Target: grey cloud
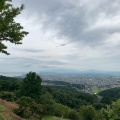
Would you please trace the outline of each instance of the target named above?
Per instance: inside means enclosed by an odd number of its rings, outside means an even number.
[[[66,46],[66,44],[62,44],[59,46]]]
[[[27,61],[25,60],[24,62],[26,63],[22,65],[24,66],[22,67],[34,69],[39,69],[37,70],[43,69],[41,70],[45,69],[58,68],[60,66],[66,65],[65,64],[65,63],[58,61],[56,61],[52,60],[54,61],[50,61],[36,60],[30,60],[29,63],[27,59]],[[28,62],[28,63],[27,64],[27,62]]]
[[[53,45],[62,46],[66,46],[62,48],[66,50],[66,54],[62,58],[60,55],[60,60],[56,57],[55,59],[56,52],[53,57],[47,49],[46,51],[39,49],[15,49],[19,53],[23,53],[29,52],[29,56],[24,56],[27,58],[12,58],[8,60],[1,60],[1,69],[5,67],[2,65],[3,61],[6,62],[5,66],[9,65],[17,67],[18,69],[21,67],[27,69],[32,69],[36,66],[36,69],[43,68],[51,68],[60,67],[60,66],[64,69],[65,67],[70,68],[70,65],[74,67],[79,68],[83,65],[83,68],[92,69],[101,67],[102,63],[103,65],[102,69],[106,69],[113,66],[114,61],[118,63],[119,63],[120,50],[119,35],[113,35],[116,33],[120,33],[120,0],[63,0],[30,0],[32,1],[20,0],[18,1],[14,0],[15,4],[20,2],[25,4],[25,9],[22,15],[23,19],[24,17],[23,24],[25,19],[30,19],[30,24],[32,30],[32,24],[35,28],[37,25],[38,29],[37,30],[38,36],[34,36],[31,31],[30,35],[34,38],[38,38],[42,39],[45,32],[45,41],[52,41],[51,39],[55,40],[55,43],[53,41]],[[62,52],[61,47],[55,49],[53,48],[50,50],[59,50]],[[53,36],[49,38],[49,34],[52,34],[53,31]],[[43,31],[43,36],[38,32]],[[56,41],[57,39],[62,40],[62,42]],[[39,53],[39,54],[34,54],[34,52]],[[29,44],[28,46],[25,48],[29,48]],[[95,57],[93,56],[95,52]],[[119,67],[119,64],[116,66]],[[74,43],[72,44],[68,42]],[[61,61],[67,61],[66,62]],[[29,25],[28,28],[29,30]]]
[[[26,1],[22,2],[25,3],[26,7],[26,9],[29,9],[31,14],[32,11],[33,13],[36,12],[39,14],[39,18],[40,20],[43,19],[42,23],[43,25],[43,29],[48,30],[53,29],[57,31],[58,38],[59,37],[67,37],[70,42],[81,42],[83,43],[91,46],[96,45],[101,45],[103,41],[107,38],[109,34],[111,34],[115,32],[120,32],[120,25],[116,30],[116,26],[114,27],[113,25],[112,27],[104,26],[100,28],[96,28],[95,30],[85,31],[87,29],[92,26],[101,18],[101,14],[103,14],[105,18],[109,18],[110,19],[116,15],[120,12],[120,1],[118,0],[112,1],[114,0],[86,0],[86,2],[84,2],[81,0],[76,0],[74,3],[74,0],[65,0],[67,1],[61,0],[62,1],[54,0],[36,0],[28,2]]]
[[[61,61],[53,60],[51,60],[47,59],[49,60],[35,59],[31,58],[27,58],[21,57],[23,58],[19,57],[10,57],[9,62],[9,64],[13,63],[17,65],[17,64],[22,66],[22,65],[26,67],[31,67],[33,65],[38,65],[36,64],[41,65],[64,65],[67,64]],[[7,59],[4,59],[4,61],[7,61]]]
[[[13,48],[18,51],[31,52],[44,52],[44,50],[33,49],[31,48],[28,49],[24,48],[23,49],[17,48]]]

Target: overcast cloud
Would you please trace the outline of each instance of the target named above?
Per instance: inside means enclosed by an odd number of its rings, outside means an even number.
[[[29,32],[28,36],[24,38],[22,45],[16,46],[9,43],[5,43],[8,45],[8,51],[12,54],[9,56],[5,56],[7,55],[0,54],[0,61],[1,71],[7,71],[11,72],[18,71],[22,72],[35,71],[40,72],[38,71],[43,71],[59,69],[76,70],[103,70],[120,71],[120,11],[120,0],[33,0],[28,0],[30,1],[24,0],[13,0],[14,6],[20,6],[21,3],[25,4],[25,8],[21,15],[19,15],[16,19],[17,22],[21,23],[25,30]]]

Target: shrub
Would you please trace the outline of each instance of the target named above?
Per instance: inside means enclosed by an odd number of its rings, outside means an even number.
[[[11,101],[12,102],[16,100],[16,97],[14,93],[6,91],[1,91],[0,94],[0,98],[5,99],[3,100]]]

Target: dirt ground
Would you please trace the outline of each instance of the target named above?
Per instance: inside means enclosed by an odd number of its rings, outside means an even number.
[[[18,108],[18,105],[16,103],[12,102],[8,102],[4,100],[0,99],[0,105],[2,109],[0,110],[0,114],[3,118],[5,120],[24,120],[22,119],[18,116],[15,114],[14,113],[13,111],[15,111],[13,110]]]

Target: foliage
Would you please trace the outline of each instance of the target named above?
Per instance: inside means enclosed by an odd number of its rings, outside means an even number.
[[[98,103],[91,104],[93,105],[93,108],[94,106],[96,110],[100,110],[102,108],[106,108],[106,105],[98,102]]]
[[[84,85],[80,84],[72,84],[72,86],[80,90],[84,89],[86,87]]]
[[[101,119],[102,120],[115,120],[114,117],[115,117],[113,113],[113,111],[110,106],[107,106],[106,110],[105,108],[102,108],[99,114],[99,115]]]
[[[57,103],[55,103],[54,106],[54,110],[53,111],[54,115],[59,117],[71,119],[69,120],[79,120],[79,116],[78,112],[72,109],[67,106]]]
[[[56,84],[58,84],[58,86],[54,87],[55,86],[41,86],[42,79],[34,72],[29,72],[23,80],[24,81],[20,81],[2,76],[0,76],[0,89],[6,91],[1,91],[0,93],[0,97],[9,101],[14,101],[18,99],[17,103],[19,104],[19,109],[15,111],[20,116],[28,118],[32,116],[34,119],[34,116],[40,119],[44,116],[57,116],[61,118],[61,120],[64,118],[67,118],[71,120],[119,120],[120,118],[120,99],[114,102],[112,102],[113,98],[108,96],[106,97],[104,96],[100,103],[96,97],[96,96],[80,92],[75,89],[70,89],[71,87],[65,81],[66,86],[59,86],[59,85],[57,81]],[[17,91],[20,89],[20,90],[21,95],[20,96],[19,95]],[[60,81],[60,85],[65,83]],[[117,99],[117,98],[114,92],[115,99]],[[19,96],[22,98],[15,98]],[[116,92],[117,96],[119,92]],[[8,92],[8,91],[12,91],[13,92]],[[105,105],[109,103],[109,105]],[[119,91],[117,88],[116,90]],[[77,112],[80,111],[79,113]]]
[[[79,116],[78,112],[74,111],[76,110],[71,110],[69,113],[68,118],[71,120],[80,120],[80,116]]]
[[[100,102],[104,104],[110,105],[112,102],[111,98],[109,97],[103,97],[101,101]]]
[[[114,114],[116,119],[120,119],[120,99],[116,100],[118,101],[112,103],[112,107],[113,111]]]
[[[16,23],[15,20],[14,20],[17,15],[19,15],[24,8],[24,5],[22,5],[19,7],[13,7],[13,5],[9,3],[13,1],[11,0],[0,0],[0,52],[4,53],[5,54],[9,55],[10,54],[6,51],[7,47],[3,42],[5,41],[9,41],[11,43],[18,44],[22,44],[21,41],[28,33],[29,32],[23,31],[22,32],[23,27],[19,24],[21,23]]]
[[[0,76],[0,80],[5,80],[14,81],[18,80],[14,77],[9,77],[1,75]]]
[[[42,83],[42,78],[38,76],[35,72],[29,72],[23,80],[20,92],[21,96],[31,97],[33,99],[37,101],[39,101],[42,90],[41,81]]]
[[[42,120],[69,120],[61,117],[49,116],[45,116],[45,118],[44,116]]]
[[[76,91],[77,92],[73,91],[62,90],[64,89],[61,90],[60,88],[55,88],[52,90],[52,94],[54,99],[57,103],[62,103],[60,104],[66,105],[71,108],[75,109],[79,109],[82,105],[92,104],[97,102],[97,98],[94,96],[89,94],[83,93]]]
[[[96,111],[94,107],[90,105],[86,105],[88,106],[82,106],[80,109],[80,115],[82,116],[83,120],[95,120],[96,116]]]
[[[0,98],[5,99],[3,100],[11,101],[12,102],[16,100],[16,97],[14,93],[6,91],[1,91],[0,94]]]
[[[53,99],[51,94],[47,92],[46,93],[40,96],[40,103],[42,104],[43,114],[46,115],[54,115],[54,111],[53,113],[54,110],[54,106],[55,102]]]
[[[55,86],[60,86],[58,87],[63,86],[64,88],[68,87],[66,88],[73,88],[76,89],[74,88],[80,89],[78,90],[84,89],[85,86],[81,84],[70,83],[65,81],[57,81],[51,80],[53,81],[49,80],[45,80],[44,82],[49,84],[53,84]]]
[[[115,102],[113,102],[111,106],[109,104],[109,107],[108,105],[106,109],[104,108],[101,109],[100,114],[101,120],[105,120],[103,119],[108,120],[119,120],[120,118],[120,99],[119,99]]]
[[[57,103],[55,104],[54,105],[54,115],[60,117],[68,118],[69,114],[71,110],[72,109],[67,106]]]
[[[120,97],[120,87],[116,88],[113,88],[106,90],[103,91],[98,94],[104,97],[109,97],[111,99],[116,100],[114,99],[119,99]]]
[[[11,87],[11,81],[5,80],[0,80],[0,87],[1,85],[0,90],[6,91],[9,91]]]
[[[42,111],[43,110],[38,107],[40,107],[34,100],[29,97],[21,97],[17,102],[19,105],[19,109],[16,110],[16,113],[20,116],[26,118],[27,118],[31,117],[34,113],[38,113],[39,110],[39,115]]]
[[[0,90],[3,91],[15,91],[19,90],[21,85],[20,81],[14,80],[0,80]]]

